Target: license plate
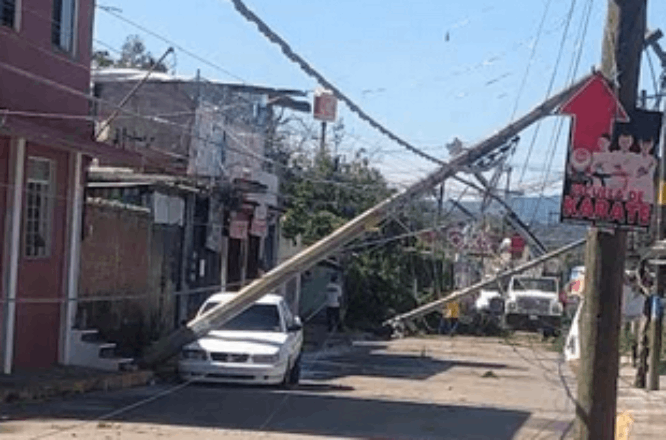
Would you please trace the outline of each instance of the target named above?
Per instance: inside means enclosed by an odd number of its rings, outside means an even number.
[[[536,315],[529,315],[529,319],[533,321],[538,320],[538,316]]]

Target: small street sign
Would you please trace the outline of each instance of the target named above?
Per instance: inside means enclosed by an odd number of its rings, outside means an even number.
[[[229,234],[230,238],[242,240],[246,238],[248,233],[248,220],[231,220],[229,230]]]
[[[319,89],[315,92],[313,110],[313,117],[318,120],[325,122],[334,122],[337,117],[337,99],[333,93],[324,89]]]

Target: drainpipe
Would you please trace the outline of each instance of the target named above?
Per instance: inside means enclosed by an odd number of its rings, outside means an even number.
[[[22,214],[25,161],[25,148],[26,142],[24,138],[16,138],[13,143],[11,164],[15,165],[12,182],[8,190],[7,199],[11,201],[11,208],[6,211],[7,219],[6,238],[8,235],[8,256],[6,278],[6,284],[5,323],[3,347],[3,374],[11,374],[13,364],[17,290],[18,278],[18,269],[20,257],[20,237]]]
[[[65,307],[65,335],[63,343],[63,363],[69,366],[71,359],[71,345],[72,331],[76,315],[79,281],[81,239],[82,217],[83,195],[82,174],[82,167],[83,157],[82,153],[75,153],[74,164],[74,174],[71,203],[69,210],[71,217],[71,228],[69,236],[70,241],[69,246],[69,256],[67,280],[67,301]]]

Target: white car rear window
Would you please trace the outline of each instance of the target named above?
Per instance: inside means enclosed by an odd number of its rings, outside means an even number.
[[[282,332],[280,317],[277,305],[271,304],[255,304],[229,321],[217,330],[252,331]],[[218,302],[208,302],[201,311],[202,315],[219,304]]]

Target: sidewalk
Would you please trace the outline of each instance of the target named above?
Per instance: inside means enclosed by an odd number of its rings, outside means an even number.
[[[0,404],[40,400],[82,393],[95,390],[112,390],[144,385],[154,380],[154,373],[150,371],[135,371],[111,372],[80,367],[66,366],[56,366],[51,369],[33,372],[16,372],[10,375],[0,375]]]
[[[631,367],[630,363],[622,362],[618,384],[618,397],[617,410],[619,415],[626,411],[630,413],[634,420],[629,439],[649,439],[660,440],[665,438],[666,428],[666,376],[661,376],[659,391],[647,391],[643,389],[633,388],[635,369]]]

